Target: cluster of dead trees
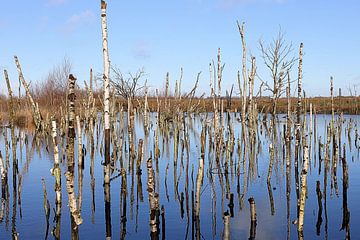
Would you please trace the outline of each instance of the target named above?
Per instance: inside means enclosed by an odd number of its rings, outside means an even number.
[[[244,40],[244,25],[238,22],[238,29],[240,33],[243,49],[242,69],[238,73],[238,80],[239,97],[234,92],[234,86],[230,89],[220,89],[215,93],[211,92],[208,98],[205,98],[200,104],[198,100],[202,100],[205,95],[200,93],[195,94],[201,74],[200,72],[196,78],[196,83],[189,93],[182,92],[183,70],[181,67],[180,77],[175,83],[175,88],[173,92],[170,88],[169,72],[166,75],[165,80],[164,89],[155,89],[148,86],[144,69],[140,69],[134,73],[129,73],[125,74],[118,68],[109,64],[109,79],[110,93],[115,96],[123,106],[127,108],[128,99],[132,100],[134,104],[143,108],[145,103],[144,98],[146,94],[149,100],[156,99],[156,103],[163,98],[168,98],[172,108],[176,108],[180,107],[189,110],[208,111],[209,107],[206,104],[206,99],[211,101],[213,94],[217,94],[217,98],[225,100],[225,109],[241,109],[243,119],[244,117],[244,111],[249,112],[253,111],[250,106],[259,108],[260,111],[265,108],[265,112],[270,112],[274,116],[280,112],[284,113],[285,94],[288,80],[292,84],[297,78],[290,79],[291,71],[298,59],[293,54],[293,47],[291,43],[286,41],[284,32],[280,31],[269,43],[259,40],[260,59],[257,59],[253,56],[248,54]],[[73,71],[71,62],[68,58],[64,58],[62,62],[51,70],[43,82],[28,82],[31,96],[38,103],[40,108],[48,109],[61,107],[66,108],[67,82],[69,74]],[[103,80],[102,74],[94,74],[94,83],[93,92],[97,108],[101,110],[103,103],[101,96],[102,94],[101,84]],[[89,87],[86,83],[78,82],[75,88],[78,98],[83,99],[85,104]],[[211,75],[218,71],[224,72],[224,63],[220,69],[215,69],[215,64],[211,62]],[[18,97],[18,106],[22,99],[21,93],[19,84],[19,92],[15,91],[14,98]],[[351,96],[356,96],[356,85],[349,89]],[[259,66],[265,66],[265,74],[262,70],[263,77],[258,70]],[[152,105],[150,100],[148,108],[153,111],[157,109],[151,108]],[[321,107],[318,103],[318,112],[324,112]],[[261,85],[257,91],[254,88],[255,85]],[[251,69],[246,68],[248,63],[251,63]],[[0,97],[0,101],[5,100],[6,96]],[[189,104],[197,106],[188,107]],[[172,101],[177,98],[180,101]],[[339,90],[339,97],[342,91]],[[262,96],[268,96],[266,99]],[[225,91],[226,95],[222,95]],[[254,105],[254,101],[258,103]],[[210,110],[212,107],[210,103]]]

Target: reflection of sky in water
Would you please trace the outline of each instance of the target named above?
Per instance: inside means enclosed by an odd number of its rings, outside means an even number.
[[[236,176],[229,175],[231,192],[234,193],[234,217],[230,221],[231,239],[248,239],[250,226],[249,205],[247,200],[251,195],[255,198],[257,210],[257,220],[256,239],[286,239],[287,234],[285,165],[282,158],[275,162],[271,179],[275,210],[275,215],[271,215],[268,191],[266,181],[269,159],[269,140],[264,138],[265,128],[261,137],[262,149],[258,158],[257,177],[249,181],[248,190],[244,200],[244,206],[240,212],[236,189],[237,185]],[[46,227],[43,205],[43,191],[40,178],[45,178],[51,208],[55,208],[54,179],[50,172],[53,162],[51,146],[48,153],[44,145],[41,148],[41,158],[37,151],[33,149],[33,155],[29,163],[29,171],[25,174],[23,169],[26,164],[27,152],[31,152],[32,136],[28,135],[29,144],[28,149],[23,144],[21,157],[19,145],[17,151],[17,156],[19,160],[19,171],[23,176],[21,200],[22,219],[17,206],[16,227],[21,239],[43,239]],[[160,186],[157,186],[160,193],[160,205],[164,205],[166,221],[166,238],[171,239],[185,239],[187,228],[186,199],[184,203],[184,219],[180,218],[180,203],[175,199],[173,153],[173,140],[169,138],[169,145],[162,147],[162,137],[159,141],[162,154],[159,161]],[[103,168],[100,164],[102,160],[99,150],[95,158],[95,197],[96,209],[94,218],[95,224],[91,224],[92,214],[91,210],[92,202],[90,182],[90,147],[87,147],[87,152],[84,169],[82,215],[84,222],[79,229],[80,238],[87,239],[103,239],[105,235],[104,201],[102,184],[103,180]],[[139,202],[138,209],[137,231],[136,233],[137,185],[137,176],[127,175],[128,194],[127,199],[127,239],[149,239],[149,207],[147,191],[147,175],[145,161],[142,162],[142,186],[144,198],[144,202]],[[221,190],[218,177],[215,173],[217,202],[216,209],[216,236],[212,237],[212,190],[207,171],[210,154],[205,153],[205,172],[202,190],[200,216],[201,232],[204,239],[217,239],[222,238],[223,225],[221,205]],[[360,210],[357,206],[360,192],[359,163],[359,154],[354,145],[354,127],[352,133],[352,151],[349,150],[349,144],[345,128],[349,125],[347,120],[343,127],[342,136],[342,144],[346,143],[347,150],[346,154],[349,170],[348,207],[350,211],[350,230],[352,236],[358,236],[359,231],[356,227],[360,222]],[[320,180],[323,191],[323,168],[320,177],[318,173],[319,162],[314,168],[314,154],[318,155],[318,147],[312,149],[311,165],[308,176],[308,198],[306,202],[305,213],[304,234],[306,239],[325,239],[325,218],[323,209],[323,220],[320,236],[316,236],[316,226],[318,207],[316,192],[316,181]],[[328,239],[343,239],[346,231],[340,231],[342,220],[342,165],[340,161],[337,172],[339,196],[330,188],[331,180],[331,165],[328,175],[327,199],[328,233]],[[202,122],[197,118],[189,131],[190,145],[189,164],[189,194],[190,220],[188,228],[188,239],[192,238],[191,213],[191,192],[192,188],[191,177],[192,165],[194,169],[194,185],[196,181],[198,159],[200,155],[199,135]],[[121,231],[120,212],[120,199],[121,177],[111,181],[112,226],[113,238],[118,240]],[[63,176],[62,181],[62,193],[63,198],[61,222],[61,239],[70,239],[70,218],[67,203],[66,182]],[[12,203],[13,199],[12,188],[12,164],[10,147],[10,168],[8,173],[10,197],[8,230],[5,229],[5,219],[0,225],[0,239],[11,239]],[[331,122],[331,116],[317,115],[317,136],[322,136],[322,142],[326,141],[325,124]],[[179,154],[176,177],[181,179],[178,186],[178,193],[184,192],[185,186],[186,153],[183,160],[184,170],[180,171],[181,165],[181,155]],[[294,170],[294,165],[292,161],[291,190],[291,221],[296,220],[296,200]],[[149,135],[149,139],[144,140],[145,156],[149,156],[149,151],[153,152],[155,121],[152,117],[154,126]],[[137,118],[136,146],[139,138],[143,138],[142,119]],[[291,223],[291,239],[297,238],[297,226]],[[1,134],[0,141],[0,148],[5,162],[5,152],[4,139]],[[241,124],[235,121],[235,139],[240,135]],[[169,203],[166,196],[165,183],[166,168],[167,164],[169,167],[167,180]],[[134,181],[134,204],[130,202],[131,185]],[[240,178],[240,191],[243,192],[244,174]],[[50,225],[50,232],[54,225],[52,221],[54,214],[51,209]],[[358,122],[359,116],[345,116],[346,120],[351,118]],[[77,166],[75,172],[75,189],[77,194]],[[224,211],[228,209],[228,199],[224,200]],[[238,160],[235,146],[233,160]],[[66,168],[66,161],[62,166],[62,175]],[[154,160],[153,166],[156,173],[156,165]],[[277,151],[281,155],[282,147]],[[82,141],[87,145],[87,138]],[[10,130],[7,135],[10,141]],[[97,144],[101,145],[101,138]],[[292,150],[294,152],[294,140]],[[282,121],[280,128],[284,125]]]

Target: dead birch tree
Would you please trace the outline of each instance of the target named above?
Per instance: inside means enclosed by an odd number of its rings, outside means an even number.
[[[303,43],[300,44],[299,55],[298,78],[298,98],[296,112],[296,132],[295,153],[295,159],[294,163],[295,167],[295,175],[296,191],[298,203],[297,206],[297,215],[299,215],[299,199],[300,195],[299,190],[299,173],[298,169],[299,165],[298,163],[299,157],[299,153],[301,136],[301,110],[302,100],[301,96],[302,78],[302,69],[303,49]]]
[[[68,194],[68,203],[70,211],[72,218],[72,222],[76,224],[72,228],[73,230],[76,229],[73,234],[72,238],[78,239],[77,232],[77,226],[81,224],[83,221],[81,217],[80,213],[77,207],[77,203],[75,194],[74,189],[74,152],[75,124],[75,84],[76,78],[70,74],[69,78],[68,89],[69,87],[68,94],[68,136],[67,140],[68,148],[67,156],[68,160],[67,167],[67,172],[65,173],[66,179],[66,186]]]
[[[140,79],[144,76],[145,72],[143,69],[139,69],[135,74],[131,73],[128,73],[126,77],[121,71],[121,70],[116,67],[112,67],[111,69],[113,74],[111,80],[110,78],[110,83],[115,89],[115,93],[119,96],[124,98],[125,99],[129,99],[133,100],[140,92],[144,87],[145,89],[145,85],[140,84]]]
[[[254,110],[253,91],[254,85],[254,81],[256,73],[256,61],[255,57],[252,57],[252,65],[250,74],[248,79],[249,87],[249,98],[248,105],[249,103],[248,109],[249,115],[249,122],[250,140],[253,141],[255,140],[255,135],[256,131],[253,129],[254,123],[255,125]]]
[[[109,78],[110,68],[110,64],[108,47],[108,43],[107,20],[106,15],[107,5],[105,0],[101,0],[101,16],[102,38],[103,59],[104,69],[103,77],[104,95],[104,125],[105,147],[104,175],[104,191],[105,209],[106,231],[106,239],[111,239],[112,236],[111,231],[111,211],[110,188],[110,82]]]
[[[107,28],[106,11],[107,5],[105,0],[101,0],[101,18],[102,34],[103,56],[104,71],[103,75],[104,97],[104,123],[105,145],[105,164],[104,181],[105,185],[110,183],[110,80],[109,82],[110,63],[108,49],[108,37]]]
[[[243,84],[243,88],[241,90],[240,78],[239,76],[238,79],[239,89],[240,89],[242,93],[242,98],[243,96],[242,102],[241,117],[243,122],[245,122],[246,114],[246,93],[247,79],[246,60],[246,45],[244,33],[244,22],[241,26],[239,22],[237,22],[238,27],[242,43],[243,52],[242,63],[242,74],[244,82]]]
[[[55,199],[56,210],[55,211],[55,219],[56,225],[54,229],[53,233],[56,239],[60,239],[60,232],[61,210],[62,201],[61,182],[61,172],[59,155],[59,151],[57,141],[57,131],[56,120],[52,118],[52,131],[51,133],[53,146],[54,160],[54,165],[52,169],[51,168],[51,173],[55,178],[55,186],[54,186],[56,198]]]
[[[147,161],[147,177],[148,175],[147,183],[147,187],[149,203],[150,211],[150,220],[149,222],[151,235],[151,239],[159,239],[155,237],[158,236],[158,226],[159,228],[158,222],[160,210],[159,209],[159,196],[155,188],[155,182],[154,171],[152,165],[152,158],[150,155],[150,157]]]
[[[249,240],[254,240],[256,236],[256,229],[257,221],[256,206],[255,201],[253,197],[251,197],[248,199],[250,206],[250,217],[251,221],[250,228],[250,235]]]
[[[306,140],[307,136],[306,135],[303,149],[303,166],[301,174],[301,189],[299,203],[299,211],[298,226],[298,230],[299,238],[303,237],[303,229],[305,210],[305,206],[307,191],[307,175],[309,164],[309,148]]]
[[[270,72],[270,76],[272,83],[268,83],[266,80],[260,79],[263,83],[265,87],[265,91],[269,91],[272,95],[272,113],[274,117],[277,112],[277,107],[279,98],[285,93],[286,89],[286,76],[289,71],[292,67],[296,60],[295,58],[290,56],[293,49],[292,44],[285,41],[285,34],[280,30],[277,37],[270,42],[267,46],[261,39],[259,42],[262,57],[266,66]]]
[[[7,182],[7,170],[4,163],[1,152],[0,150],[0,174],[1,178],[2,192],[2,196],[5,196],[5,190],[4,192],[5,187],[4,187]]]
[[[204,168],[204,161],[201,157],[199,161],[198,173],[196,181],[196,192],[195,209],[195,215],[198,219],[200,215],[200,204],[201,188],[203,180]]]
[[[38,130],[42,130],[42,119],[38,105],[34,100],[31,95],[30,90],[29,84],[25,81],[19,61],[17,56],[14,56],[15,61],[17,68],[19,76],[19,80],[20,80],[25,89],[26,95],[30,102],[32,108],[33,116],[37,131]]]

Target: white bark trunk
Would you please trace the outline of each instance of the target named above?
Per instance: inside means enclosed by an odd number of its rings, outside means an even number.
[[[77,225],[78,225],[82,224],[83,220],[82,219],[79,211],[77,207],[77,203],[75,194],[74,189],[74,178],[73,173],[69,172],[67,172],[65,173],[66,179],[66,184],[68,195],[68,202],[71,214],[76,224]]]
[[[200,202],[201,188],[203,179],[204,171],[204,161],[201,157],[199,161],[198,173],[196,183],[196,192],[195,209],[195,216],[198,217],[199,217],[200,213]]]
[[[300,202],[299,212],[298,231],[301,232],[303,231],[304,218],[305,210],[306,193],[307,189],[307,174],[309,162],[309,151],[308,146],[306,141],[305,139],[304,148],[304,153],[303,168],[301,174],[301,190],[299,202]]]
[[[77,129],[78,135],[77,133],[78,147],[78,168],[82,168],[83,163],[82,160],[83,157],[82,152],[82,131],[81,127],[80,118],[79,116],[76,116]]]
[[[239,31],[241,38],[243,48],[242,67],[242,73],[244,81],[243,86],[242,93],[243,97],[242,104],[242,110],[241,115],[243,123],[245,121],[246,109],[246,93],[247,79],[246,60],[246,45],[244,33],[244,24],[240,25],[241,24],[237,23]]]
[[[61,209],[57,207],[59,206],[61,207],[62,196],[61,191],[61,173],[59,157],[59,152],[57,142],[57,132],[56,121],[54,120],[52,120],[52,140],[53,144],[54,160],[54,166],[51,170],[52,175],[54,175],[55,179],[55,183],[56,203],[56,207],[57,205],[56,213],[59,214],[60,214]]]
[[[224,228],[223,239],[226,240],[230,240],[230,215],[227,213],[226,213],[223,218],[224,220]]]
[[[4,162],[2,157],[1,150],[0,152],[0,172],[2,184],[4,184],[3,182],[6,176],[6,174]]]
[[[109,114],[110,108],[110,85],[109,78],[110,68],[110,64],[108,48],[108,35],[107,28],[106,9],[107,5],[105,1],[103,0],[102,0],[101,5],[101,15],[102,37],[103,55],[104,71],[103,75],[104,85],[104,119],[105,129],[110,129],[110,118]]]
[[[42,119],[38,106],[33,99],[30,93],[30,89],[23,76],[23,75],[20,64],[18,60],[17,56],[14,56],[15,61],[17,68],[19,76],[19,79],[25,88],[26,94],[29,100],[32,107],[34,121],[36,126],[37,130],[39,130],[43,127],[41,125],[42,123]]]

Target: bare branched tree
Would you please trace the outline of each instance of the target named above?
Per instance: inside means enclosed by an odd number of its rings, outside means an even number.
[[[259,42],[261,52],[264,63],[269,71],[272,83],[269,83],[265,80],[259,77],[263,83],[265,91],[270,91],[272,95],[272,111],[275,116],[277,111],[277,107],[278,99],[285,93],[286,87],[286,77],[289,72],[296,61],[295,57],[290,55],[293,51],[292,44],[285,41],[285,35],[280,29],[277,37],[268,44],[264,43],[261,39]]]
[[[124,76],[120,70],[116,67],[112,67],[113,76],[110,80],[111,85],[115,88],[116,94],[126,99],[130,98],[131,99],[132,99],[140,93],[140,92],[144,87],[144,86],[140,84],[139,80],[143,77],[145,73],[143,69],[138,70],[135,74],[130,73],[129,72],[127,77]]]
[[[358,95],[357,92],[357,88],[360,84],[351,84],[353,85],[349,85],[347,88],[351,97],[356,97]]]
[[[55,90],[59,91],[63,91],[64,93],[67,91],[68,77],[72,69],[72,64],[70,60],[66,57],[65,56],[61,63],[58,63],[60,64],[54,66],[52,70],[51,69],[46,78],[46,83],[48,83],[52,85]]]
[[[64,100],[66,97],[68,78],[69,75],[72,70],[72,65],[70,60],[65,56],[61,63],[54,66],[49,72],[45,80],[40,83],[36,84],[31,90],[33,95],[39,100],[46,100],[47,104],[54,105],[59,100]]]

